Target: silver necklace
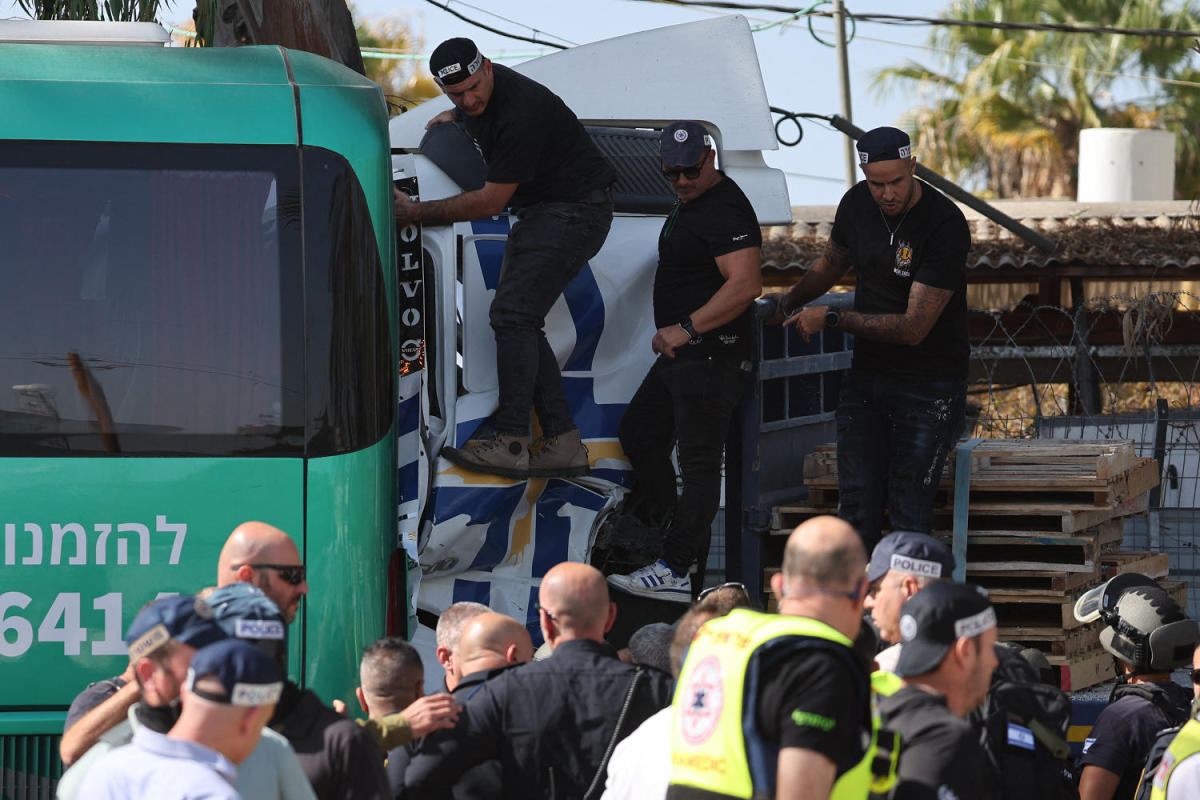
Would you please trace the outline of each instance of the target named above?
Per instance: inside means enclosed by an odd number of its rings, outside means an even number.
[[[880,207],[877,205],[883,223],[889,234],[889,246],[894,246],[894,237],[903,223],[909,213],[912,209],[912,205],[907,209],[902,216],[894,229],[889,226],[887,222],[886,216]]]

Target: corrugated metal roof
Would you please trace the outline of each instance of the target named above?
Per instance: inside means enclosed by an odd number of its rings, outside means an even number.
[[[1168,277],[1167,273],[1188,273],[1200,265],[1200,221],[1195,204],[1185,201],[1144,201],[1124,203],[1080,203],[1072,201],[1010,201],[993,202],[998,209],[1060,242],[1055,253],[1045,253],[972,210],[962,207],[972,232],[973,245],[967,260],[974,280],[1038,279],[1040,273],[1069,276],[1078,274],[1089,278],[1145,276],[1148,272]],[[793,225],[765,230],[763,253],[763,269],[782,270],[806,268],[824,249],[836,214],[836,206],[793,206]]]

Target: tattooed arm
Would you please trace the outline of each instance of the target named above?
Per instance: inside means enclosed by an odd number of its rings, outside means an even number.
[[[788,316],[801,307],[824,294],[840,279],[845,275],[851,266],[848,249],[837,246],[831,241],[827,243],[826,248],[800,280],[785,294],[778,298],[779,312],[782,316]]]
[[[953,295],[953,291],[914,282],[911,288],[906,313],[867,313],[849,310],[841,312],[839,328],[856,336],[881,341],[912,346],[919,344],[925,339]],[[805,340],[824,328],[827,306],[811,306],[803,309],[783,323],[794,324]]]

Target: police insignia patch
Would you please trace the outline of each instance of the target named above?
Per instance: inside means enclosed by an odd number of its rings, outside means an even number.
[[[910,277],[910,273],[913,260],[913,251],[911,242],[904,240],[899,240],[895,253],[894,274],[906,278]]]

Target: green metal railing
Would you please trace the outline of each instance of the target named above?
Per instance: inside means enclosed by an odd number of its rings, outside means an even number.
[[[54,796],[58,778],[63,770],[59,750],[64,713],[60,712],[16,712],[0,715],[0,800],[51,800]]]

